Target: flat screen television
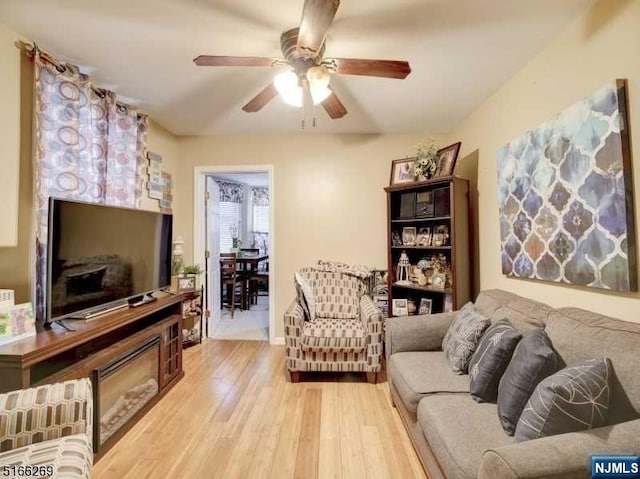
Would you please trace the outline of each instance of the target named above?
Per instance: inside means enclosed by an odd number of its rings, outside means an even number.
[[[86,318],[98,312],[124,305],[132,298],[136,298],[170,285],[171,276],[172,215],[153,212],[50,198],[49,208],[49,230],[47,273],[47,323],[66,318]]]

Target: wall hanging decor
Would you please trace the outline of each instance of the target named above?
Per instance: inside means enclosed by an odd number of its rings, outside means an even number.
[[[510,276],[543,280],[625,292],[637,290],[636,252],[627,103],[626,79],[612,82],[558,115],[556,119],[546,123],[499,149],[497,155],[499,214],[503,273]]]

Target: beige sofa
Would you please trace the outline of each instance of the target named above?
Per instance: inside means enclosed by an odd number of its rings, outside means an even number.
[[[453,374],[440,348],[443,338],[456,313],[450,313],[389,319],[386,324],[386,349],[387,371],[392,400],[400,414],[423,464],[431,479],[448,478],[452,479],[465,478],[497,479],[512,478],[569,479],[590,477],[590,455],[612,453],[640,453],[640,447],[640,324],[621,321],[576,308],[554,309],[544,304],[500,290],[491,290],[480,293],[475,307],[493,322],[507,317],[520,332],[535,327],[544,327],[564,365],[571,365],[588,359],[609,357],[613,366],[614,374],[608,425],[601,428],[559,435],[518,443],[504,432],[498,419],[496,404],[474,402],[469,393],[469,376]]]
[[[90,478],[93,460],[92,443],[92,422],[93,418],[91,381],[86,379],[70,381],[0,394],[0,477],[49,477],[61,479],[71,479]]]

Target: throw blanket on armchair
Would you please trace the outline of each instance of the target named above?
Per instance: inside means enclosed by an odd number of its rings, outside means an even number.
[[[373,269],[363,265],[349,265],[345,263],[334,261],[318,260],[317,264],[311,267],[314,270],[324,272],[344,273],[345,274],[354,276],[363,279],[369,278],[372,274]]]

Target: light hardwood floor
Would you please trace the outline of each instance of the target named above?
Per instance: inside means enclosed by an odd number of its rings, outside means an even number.
[[[94,466],[94,477],[98,479],[185,478],[301,478],[426,478],[398,414],[390,403],[386,380],[376,385],[367,384],[364,375],[315,374],[303,377],[302,382],[293,385],[287,381],[283,347],[256,341],[205,340],[201,345],[185,350],[184,361],[185,377]]]

